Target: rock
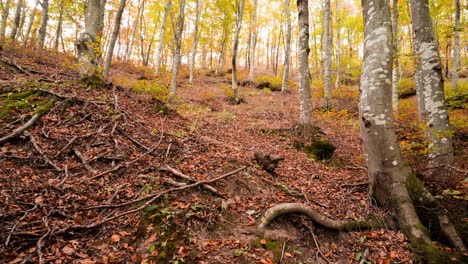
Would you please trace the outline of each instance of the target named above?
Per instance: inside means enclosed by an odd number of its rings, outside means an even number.
[[[283,160],[284,160],[284,158],[279,156],[267,154],[263,154],[265,153],[259,151],[254,153],[254,157],[253,159],[260,165],[261,165],[264,170],[270,173],[274,173],[274,170],[279,166],[279,162]]]

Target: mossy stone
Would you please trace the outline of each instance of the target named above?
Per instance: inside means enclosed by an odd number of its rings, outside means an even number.
[[[299,143],[295,142],[294,147],[298,150],[302,151],[308,154],[313,158],[317,160],[327,160],[331,159],[336,148],[333,144],[326,140],[318,140],[309,145]]]

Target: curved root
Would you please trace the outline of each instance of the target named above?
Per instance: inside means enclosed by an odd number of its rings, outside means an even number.
[[[335,220],[321,214],[316,211],[312,208],[304,204],[298,203],[282,203],[274,206],[268,209],[260,220],[258,227],[259,231],[263,232],[265,229],[275,218],[284,214],[295,213],[301,213],[306,215],[312,219],[316,223],[322,226],[330,229],[346,231],[358,230],[362,229],[377,228],[382,227],[382,223],[375,223],[355,221],[347,221]]]

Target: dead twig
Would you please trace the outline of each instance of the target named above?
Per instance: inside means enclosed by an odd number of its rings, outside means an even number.
[[[156,181],[161,181],[166,183],[170,185],[178,187],[185,186],[188,184],[184,183],[177,182],[169,178],[161,177],[157,177],[150,175],[145,175],[141,174],[143,175],[138,175],[139,178],[144,178]]]
[[[198,182],[198,180],[187,175],[186,175],[179,171],[167,165],[160,167],[159,170],[170,172],[175,175],[187,180],[191,182]],[[208,190],[217,195],[221,196],[221,195],[218,190],[211,186],[206,184],[204,184],[201,186],[207,190]]]
[[[66,165],[65,164],[64,169],[65,176],[60,183],[55,186],[55,187],[59,188],[60,186],[64,184],[64,182],[68,179],[69,175],[68,170],[68,166]]]
[[[114,205],[110,204],[107,204],[90,207],[83,209],[86,210],[106,208],[114,208],[123,207],[140,202],[146,200],[150,199],[152,201],[156,200],[158,198],[167,193],[173,192],[190,188],[198,186],[203,184],[207,184],[212,183],[232,175],[237,173],[247,168],[248,167],[244,166],[242,167],[230,172],[215,178],[214,179],[201,181],[188,185],[170,189],[159,193],[144,197],[123,203]]]
[[[25,136],[29,137],[31,143],[36,150],[48,164],[52,166],[55,170],[60,171],[62,171],[63,170],[59,167],[53,162],[50,159],[39,147],[35,138],[33,135],[26,131],[24,132]]]
[[[37,252],[39,259],[39,264],[43,264],[44,263],[42,249],[42,241],[51,233],[51,229],[49,228],[47,219],[44,218],[43,221],[47,229],[47,232],[42,236],[40,238],[37,242],[36,244],[37,246]]]
[[[34,114],[29,121],[22,126],[13,131],[12,133],[2,138],[0,138],[0,146],[9,141],[19,136],[20,135],[33,125],[40,119],[41,115],[42,114],[36,113],[38,114]]]
[[[87,160],[83,154],[78,150],[77,149],[73,149],[75,155],[79,158],[86,170],[87,170],[93,174],[95,174],[98,172],[91,167],[87,161]]]
[[[363,254],[359,263],[360,264],[364,264],[367,260],[369,253],[369,248],[366,248]]]
[[[12,235],[18,224],[26,218],[26,217],[30,212],[35,210],[38,206],[36,203],[35,206],[32,208],[26,211],[22,217],[17,221],[11,229],[8,236],[7,237],[5,244],[5,246],[8,246],[9,243]]]

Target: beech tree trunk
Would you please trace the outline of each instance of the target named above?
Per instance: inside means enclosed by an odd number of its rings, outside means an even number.
[[[442,165],[450,164],[453,160],[453,149],[451,131],[449,124],[444,93],[442,66],[439,54],[438,45],[434,35],[432,20],[429,11],[429,7],[428,0],[411,0],[411,5],[412,21],[416,48],[415,53],[419,61],[419,77],[421,82],[422,92],[419,96],[423,95],[426,110],[428,114],[428,128],[430,144],[429,163],[429,167],[436,167]]]
[[[332,108],[332,102],[331,104],[332,96],[332,91],[331,82],[332,74],[331,70],[332,64],[332,44],[331,21],[331,15],[330,0],[324,0],[323,19],[323,25],[324,47],[325,73],[324,83],[325,87],[324,92],[324,108],[328,109]]]
[[[445,263],[450,260],[440,249],[433,245],[428,230],[421,222],[414,204],[430,207],[435,211],[431,211],[439,221],[441,230],[457,248],[464,250],[464,246],[455,230],[442,210],[437,211],[438,205],[437,203],[413,174],[403,158],[396,135],[393,129],[394,123],[391,101],[392,55],[392,30],[390,18],[390,8],[387,0],[362,0],[365,29],[364,57],[361,80],[361,90],[359,110],[362,142],[364,151],[368,166],[369,186],[370,195],[375,198],[379,204],[389,208],[394,212],[401,230],[408,237],[414,248],[417,263]]]
[[[42,16],[41,25],[39,29],[38,36],[38,45],[40,48],[44,48],[45,39],[46,35],[47,26],[48,22],[49,0],[42,0],[42,2],[40,2],[42,6]]]
[[[27,27],[26,32],[22,41],[22,46],[26,46],[28,41],[32,26],[37,12],[37,7],[39,3],[39,0],[36,0],[35,3],[34,7],[30,16]]]
[[[7,0],[5,3],[1,2],[2,4],[2,12],[0,28],[0,38],[2,41],[5,37],[6,33],[6,25],[8,18],[10,10],[11,4],[11,0]]]
[[[311,121],[311,91],[310,84],[309,61],[308,63],[309,55],[309,21],[308,0],[297,0],[298,18],[299,29],[298,52],[299,80],[300,105],[300,109],[299,124],[304,125],[309,125]]]
[[[392,103],[394,112],[398,112],[398,93],[399,71],[399,50],[398,27],[398,16],[399,18],[398,9],[398,0],[393,0],[392,17],[393,42],[393,51],[394,53],[392,75]]]
[[[232,86],[234,94],[233,97],[233,101],[235,104],[239,104],[241,100],[240,99],[238,88],[237,77],[237,57],[239,42],[239,37],[242,24],[243,13],[244,5],[244,0],[237,0],[236,9],[236,25],[235,29],[234,42],[232,54]]]
[[[14,20],[10,34],[10,36],[9,36],[11,40],[15,41],[21,18],[21,13],[23,4],[23,0],[18,0],[16,7],[15,15]]]
[[[64,10],[64,0],[61,0],[60,4],[59,19],[57,28],[56,33],[54,48],[57,52],[59,48],[59,46],[60,41],[62,34],[63,14]]]
[[[252,32],[250,41],[250,45],[249,68],[249,78],[248,76],[249,81],[253,82],[254,78],[255,62],[255,51],[257,40],[257,8],[258,0],[254,0],[253,20],[252,21]]]
[[[457,90],[458,88],[458,69],[460,66],[460,31],[464,30],[460,27],[460,18],[461,14],[460,7],[460,0],[455,0],[456,9],[455,20],[454,44],[453,55],[452,81],[452,87],[451,85],[452,90]]]
[[[110,67],[112,60],[113,55],[115,46],[120,30],[122,15],[124,11],[126,3],[126,0],[120,0],[119,8],[118,9],[116,15],[113,29],[109,45],[109,49],[108,49],[104,67],[103,72],[103,76],[106,80],[108,78]]]
[[[335,10],[335,14],[336,28],[337,28],[336,33],[335,54],[336,52],[336,74],[335,85],[335,89],[339,88],[341,68],[341,19],[339,14],[339,10],[340,6],[339,5],[340,1],[336,0],[335,4],[336,6]]]
[[[170,96],[175,96],[176,91],[177,87],[177,75],[179,70],[181,59],[181,46],[182,34],[184,22],[184,16],[185,6],[186,0],[180,0],[179,7],[179,13],[177,27],[175,34],[175,50],[172,63],[172,75],[170,89]]]
[[[80,73],[82,81],[89,85],[96,86],[103,85],[104,82],[98,67],[99,61],[101,55],[100,46],[100,34],[102,34],[103,28],[105,0],[88,0],[85,7],[85,28],[83,34],[82,32],[77,41],[78,59]]]
[[[201,7],[200,0],[196,0],[196,16],[194,32],[193,44],[192,49],[190,63],[190,72],[189,83],[191,84],[193,83],[194,73],[196,55],[199,35],[199,29],[198,31],[199,26],[199,22],[201,14]]]
[[[155,53],[155,75],[159,75],[160,66],[162,54],[162,50],[164,42],[164,39],[167,21],[168,14],[172,4],[172,0],[168,0],[166,3],[163,18],[161,24],[161,29],[160,27],[158,42],[157,47]]]
[[[286,39],[285,55],[283,72],[282,85],[281,91],[283,92],[283,93],[288,91],[289,89],[289,84],[290,64],[291,42],[291,17],[290,4],[290,0],[284,0],[285,8],[286,31],[285,35]]]

